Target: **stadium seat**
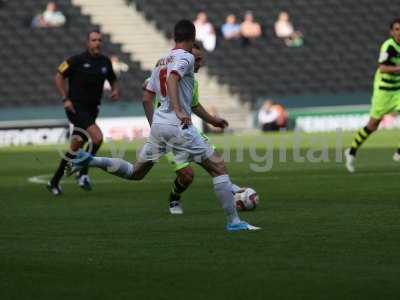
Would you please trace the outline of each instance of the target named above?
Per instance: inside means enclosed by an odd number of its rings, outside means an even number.
[[[2,89],[0,96],[0,107],[31,105],[59,105],[59,98],[54,87],[53,78],[57,67],[66,57],[83,51],[86,32],[94,27],[89,18],[82,15],[80,9],[72,5],[70,0],[63,0],[57,1],[58,8],[67,16],[67,24],[60,28],[30,28],[32,17],[45,9],[48,0],[21,0],[19,1],[9,1],[0,9],[0,17],[2,21],[0,29],[0,37],[2,41],[2,47],[0,47],[0,54],[2,58],[2,67],[0,71],[0,85]],[[121,50],[121,46],[112,43],[106,34],[104,40],[104,50],[118,56],[129,65],[129,72],[125,73],[121,82],[123,101],[141,101],[141,84],[148,74],[142,70],[138,62],[131,61],[128,55]]]
[[[235,13],[240,22],[245,10],[253,10],[256,18],[264,28],[265,37],[244,48],[235,42],[220,40],[215,51],[208,54],[207,59],[210,73],[219,77],[219,82],[231,84],[231,90],[240,93],[244,99],[251,95],[251,101],[270,95],[281,95],[323,93],[339,93],[349,91],[358,92],[370,89],[371,81],[376,65],[376,59],[379,45],[387,36],[388,23],[400,9],[400,2],[383,0],[378,3],[373,0],[350,1],[340,0],[318,1],[320,0],[276,1],[248,0],[244,3],[240,0],[233,0],[228,3],[208,0],[202,1],[201,5],[196,1],[187,1],[171,0],[170,6],[180,8],[167,10],[158,0],[135,1],[148,18],[156,21],[161,29],[167,31],[170,24],[181,17],[183,11],[189,11],[186,15],[194,17],[198,9],[206,10],[210,21],[217,27],[222,25],[228,12]],[[281,10],[287,10],[290,14],[295,26],[304,33],[305,40],[303,48],[289,48],[274,36],[273,26],[278,14]]]

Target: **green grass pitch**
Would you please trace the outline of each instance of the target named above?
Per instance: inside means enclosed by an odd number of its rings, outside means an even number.
[[[302,154],[306,153],[312,141],[325,139],[330,147],[328,163],[293,162],[291,148],[287,152],[287,163],[278,163],[278,139],[293,139],[293,134],[272,135],[272,140],[267,141],[267,135],[231,136],[225,143],[222,137],[211,137],[217,145],[231,144],[233,157],[237,141],[257,145],[260,157],[268,143],[275,145],[273,168],[268,172],[255,173],[249,167],[251,153],[245,148],[242,162],[229,162],[228,167],[233,181],[243,186],[252,186],[260,195],[260,206],[254,211],[241,214],[242,218],[263,229],[258,232],[227,233],[224,229],[225,218],[212,189],[212,183],[204,171],[196,167],[195,181],[184,196],[184,216],[170,216],[167,211],[167,197],[174,175],[164,161],[157,165],[143,182],[127,182],[96,170],[90,171],[95,186],[92,192],[81,191],[71,178],[63,182],[64,196],[57,198],[52,197],[41,184],[27,182],[29,177],[45,180],[53,172],[59,159],[54,146],[0,148],[0,299],[269,299],[400,299],[400,198],[399,183],[400,165],[392,161],[391,157],[400,139],[398,131],[382,131],[371,137],[359,152],[357,173],[351,175],[346,172],[342,163],[335,162],[335,138],[333,134],[302,135]],[[133,160],[138,142],[128,146],[126,157]],[[343,134],[340,138],[343,145],[349,144],[353,134]],[[110,155],[107,144],[99,154]]]

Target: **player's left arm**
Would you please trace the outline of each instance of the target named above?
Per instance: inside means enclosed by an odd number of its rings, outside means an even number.
[[[153,116],[155,108],[155,102],[157,86],[156,81],[156,74],[157,74],[156,70],[153,70],[151,76],[145,80],[142,86],[143,94],[143,98],[142,102],[145,114],[150,126],[152,125]]]
[[[386,73],[399,74],[400,72],[400,65],[394,65],[391,61],[392,58],[397,56],[397,51],[391,45],[387,47],[388,46],[384,45],[380,53],[378,63],[379,61],[379,69],[381,73]]]
[[[390,73],[399,74],[400,72],[400,65],[398,66],[394,66],[381,64],[380,66],[379,64],[379,69],[381,73]]]
[[[113,101],[117,101],[119,99],[120,95],[120,94],[117,77],[113,69],[113,67],[111,62],[108,58],[108,68],[107,79],[110,84],[111,88],[111,98]]]
[[[148,120],[150,126],[152,125],[152,121],[154,112],[154,104],[155,94],[151,92],[148,90],[144,90],[143,95],[143,106],[147,120]]]
[[[205,122],[210,124],[214,126],[215,127],[223,128],[223,129],[229,126],[229,124],[225,119],[215,116],[213,116],[207,112],[207,110],[199,103],[194,107],[192,107],[192,110],[194,114],[195,114]]]

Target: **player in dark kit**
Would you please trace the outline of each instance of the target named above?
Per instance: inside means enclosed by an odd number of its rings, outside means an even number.
[[[73,56],[64,61],[58,68],[58,71],[55,77],[55,82],[57,89],[61,95],[67,117],[74,127],[70,145],[70,149],[61,160],[58,168],[52,179],[48,182],[47,187],[50,192],[56,196],[61,194],[62,190],[60,186],[60,181],[64,173],[68,160],[74,158],[74,152],[78,151],[90,138],[91,143],[87,145],[87,150],[94,154],[98,151],[102,143],[103,138],[101,130],[95,122],[99,111],[98,107],[100,104],[105,80],[109,81],[111,88],[111,100],[118,100],[119,96],[119,90],[117,86],[117,79],[112,66],[110,59],[101,53],[102,36],[99,31],[92,31],[87,34],[86,51],[78,55]],[[86,190],[91,190],[90,180],[88,176],[88,169],[86,168],[81,170],[77,178],[80,187]],[[66,79],[68,79],[68,90],[66,87]]]

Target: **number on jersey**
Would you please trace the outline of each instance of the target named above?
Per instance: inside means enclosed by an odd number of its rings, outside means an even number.
[[[166,81],[167,77],[167,68],[161,68],[159,72],[160,87],[160,91],[162,96],[165,97],[167,96],[167,85]]]

